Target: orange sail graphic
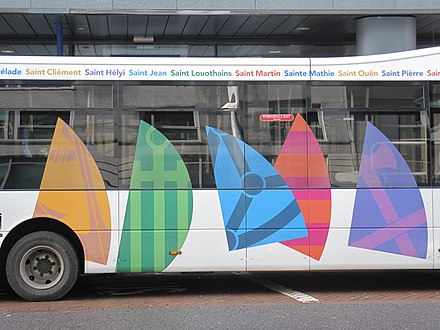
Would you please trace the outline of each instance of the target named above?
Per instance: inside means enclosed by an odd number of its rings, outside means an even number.
[[[107,195],[102,177],[98,168],[87,148],[80,139],[66,123],[58,119],[43,176],[39,195],[33,217],[46,217],[59,220],[67,225],[77,233],[84,247],[86,260],[106,265],[109,254],[111,222],[110,209]]]

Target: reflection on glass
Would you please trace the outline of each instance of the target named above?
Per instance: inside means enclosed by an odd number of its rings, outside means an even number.
[[[30,109],[17,111],[2,112],[2,118],[7,118],[8,122],[3,129],[3,139],[0,139],[0,189],[38,189],[40,185],[55,128],[56,123],[59,118],[69,125],[87,147],[95,160],[108,188],[117,188],[118,176],[116,154],[115,124],[113,112],[99,110],[95,112],[91,110],[85,111],[34,111]]]
[[[413,112],[363,112],[359,111],[351,112],[347,110],[331,111],[326,110],[309,114],[309,123],[313,132],[317,137],[327,162],[332,185],[339,187],[355,187],[357,182],[367,122],[370,122],[384,134],[393,144],[402,155],[410,168],[418,184],[425,185],[429,183],[428,166],[428,142],[427,131],[428,123],[426,111]]]
[[[165,86],[143,85],[123,86],[123,93],[122,97],[124,109],[121,120],[121,151],[119,185],[123,188],[129,188],[139,126],[141,120],[145,121],[153,126],[168,138],[181,156],[190,175],[193,188],[216,188],[209,147],[205,129],[207,125],[228,133],[238,138],[242,138],[241,112],[239,108],[240,102],[239,86],[189,85]]]
[[[290,129],[293,121],[261,121],[259,117],[263,114],[295,114],[299,113],[305,116],[306,108],[306,101],[305,84],[299,83],[279,84],[281,83],[248,83],[244,102],[245,118],[245,142],[255,149],[266,158],[269,163],[274,164]]]
[[[248,144],[264,157],[270,164],[274,165],[292,124],[292,121],[261,121],[260,116],[264,114],[300,114],[307,122],[320,145],[334,187],[356,187],[365,135],[366,123],[370,122],[386,136],[402,155],[419,185],[430,185],[428,159],[430,137],[433,142],[433,171],[434,185],[440,181],[440,114],[440,84],[434,82],[429,86],[429,102],[425,101],[423,92],[428,88],[422,84],[386,83],[377,84],[355,83],[308,84],[299,82],[280,83],[276,82],[243,82],[233,85],[196,84],[192,81],[185,85],[152,85],[146,82],[117,83],[124,85],[117,89],[122,108],[113,111],[113,89],[112,85],[93,86],[71,85],[52,86],[42,85],[22,85],[0,86],[0,189],[38,189],[56,122],[59,117],[70,126],[86,146],[96,161],[108,188],[129,188],[140,120],[150,123],[170,140],[185,162],[194,188],[216,188],[205,125],[223,131]],[[428,104],[432,114],[431,136],[427,135],[430,127]]]
[[[348,85],[312,86],[311,90],[312,104],[312,108],[331,109],[351,108],[358,109],[381,109],[385,110],[392,109],[419,109],[424,107],[423,96],[423,85],[392,85],[388,84],[384,85],[354,85]]]
[[[235,94],[231,90],[231,86],[190,86],[186,85],[182,86],[154,86],[143,85],[139,86],[124,86],[123,91],[123,104],[125,108],[139,108],[156,109],[163,108],[194,109],[236,109],[238,88]]]
[[[49,152],[50,142],[55,128],[55,124],[58,117],[62,118],[68,122],[70,115],[69,111],[58,112],[52,111],[53,112],[31,111],[22,110],[4,112],[2,117],[5,118],[5,124],[3,137],[0,141],[0,189],[35,189],[39,188],[47,156]]]
[[[428,141],[427,130],[429,124],[422,84],[387,83],[372,85],[353,84],[343,85],[317,85],[311,87],[311,95],[312,111],[308,113],[308,121],[311,128],[320,143],[328,165],[332,185],[340,187],[356,187],[365,133],[366,123],[370,122],[376,127],[389,139],[402,155],[410,168],[418,184],[423,185],[429,184],[428,163]]]
[[[0,86],[0,108],[18,109],[25,108],[41,109],[50,108],[60,109],[75,108],[112,108],[113,101],[112,92],[112,86],[87,86],[69,85],[65,86],[23,85],[8,85],[6,86]]]
[[[5,139],[7,138],[8,130],[8,111],[0,111],[0,139]]]
[[[151,123],[157,119],[155,127],[170,140],[182,158],[190,175],[192,186],[194,188],[216,188],[210,153],[205,128],[206,125],[213,127],[226,132],[232,135],[236,124],[240,125],[240,116],[233,112],[222,110],[190,111],[187,108],[184,112],[180,112],[175,116],[169,114],[164,111],[126,111],[122,114],[121,155],[119,174],[119,181],[120,187],[125,188],[129,187],[135,152],[139,124],[141,120]],[[234,117],[234,121],[230,119]]]

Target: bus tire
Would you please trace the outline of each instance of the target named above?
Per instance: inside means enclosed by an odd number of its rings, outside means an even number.
[[[71,243],[64,237],[56,233],[48,231],[37,231],[29,234],[17,241],[8,254],[6,262],[6,273],[7,279],[12,289],[21,297],[26,300],[33,301],[51,301],[59,299],[69,292],[77,280],[79,269],[78,257],[75,249]]]

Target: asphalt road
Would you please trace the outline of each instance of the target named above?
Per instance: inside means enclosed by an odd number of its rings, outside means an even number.
[[[0,328],[13,330],[32,329],[104,329],[108,330],[119,329],[268,329],[439,329],[440,323],[440,318],[438,314],[440,303],[420,303],[325,304],[291,305],[262,305],[218,307],[187,307],[128,309],[121,309],[106,311],[39,312],[2,314],[0,318]]]
[[[70,294],[59,302],[30,303],[22,301],[6,287],[0,290],[0,329],[186,329],[354,329],[440,329],[440,289],[439,272],[419,271],[391,272],[336,272],[314,273],[271,273],[179,274],[157,275],[146,274],[132,275],[94,275],[81,278]]]

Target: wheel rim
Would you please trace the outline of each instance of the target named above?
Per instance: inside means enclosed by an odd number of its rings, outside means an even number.
[[[24,254],[20,262],[20,274],[25,283],[35,289],[48,289],[56,285],[61,279],[65,270],[64,269],[64,262],[62,257],[56,250],[49,246],[37,246],[30,249]]]

